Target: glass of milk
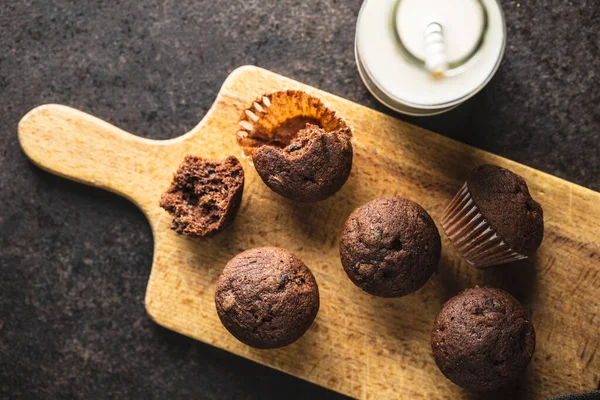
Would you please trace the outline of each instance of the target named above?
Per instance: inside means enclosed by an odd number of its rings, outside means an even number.
[[[506,41],[506,27],[503,12],[497,0],[365,0],[358,16],[355,45],[356,58],[359,72],[366,86],[377,99],[387,106],[404,114],[422,116],[439,114],[458,106],[481,90],[494,75],[502,59]]]

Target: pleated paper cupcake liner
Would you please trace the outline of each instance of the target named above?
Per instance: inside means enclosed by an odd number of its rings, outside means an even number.
[[[445,212],[441,222],[442,227],[455,248],[468,263],[478,268],[483,268],[528,258],[526,256],[514,251],[498,234],[484,217],[471,197],[466,182],[450,203]]]
[[[292,90],[287,90],[264,95],[258,98],[243,112],[239,122],[239,130],[237,134],[237,141],[244,151],[245,156],[251,156],[255,148],[268,144],[284,147],[289,142],[296,132],[306,127],[306,123],[317,125],[328,132],[340,131],[351,136],[351,130],[346,123],[337,113],[326,106],[321,100],[302,91]]]

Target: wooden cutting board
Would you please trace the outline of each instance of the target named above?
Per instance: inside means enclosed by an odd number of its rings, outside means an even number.
[[[536,327],[537,349],[525,376],[514,386],[497,394],[498,398],[515,397],[542,399],[563,393],[590,390],[600,385],[600,194],[577,185],[446,138],[343,99],[259,68],[247,66],[235,70],[226,80],[214,104],[202,121],[187,134],[173,140],[157,141],[139,138],[85,113],[61,105],[45,105],[32,110],[19,123],[19,140],[27,156],[41,168],[70,179],[115,192],[138,204],[151,223],[155,244],[154,259],[144,304],[153,321],[174,331],[350,396],[365,399],[409,398],[414,399],[449,399],[478,397],[451,384],[438,370],[430,353],[429,334],[435,315],[446,300],[463,289],[477,285],[494,285],[508,290],[525,304]],[[338,240],[344,221],[354,208],[378,196],[403,196],[422,204],[438,223],[447,203],[464,182],[474,165],[492,163],[507,167],[526,178],[533,197],[543,205],[546,229],[543,243],[534,259],[480,272],[461,260],[443,234],[443,252],[438,271],[420,291],[401,299],[385,299],[369,296],[353,285],[342,270],[338,254]],[[242,160],[247,180],[243,202],[234,226],[213,238],[192,240],[170,231],[170,216],[158,206],[159,198],[186,154],[218,158],[242,154],[236,143],[237,121],[243,109],[260,94],[289,88],[302,89],[322,98],[355,128],[355,158],[351,178],[336,196],[315,205],[297,205],[269,191],[247,160]],[[232,337],[221,325],[214,306],[214,287],[221,270],[228,260],[245,249],[266,245],[281,246],[298,255],[313,271],[321,292],[321,309],[313,326],[299,341],[283,349],[262,351],[249,348]]]

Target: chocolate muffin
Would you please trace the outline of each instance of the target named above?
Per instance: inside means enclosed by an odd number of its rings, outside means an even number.
[[[348,218],[341,237],[340,246],[341,261],[345,271],[351,280],[361,289],[373,295],[384,297],[401,297],[413,292],[423,286],[434,272],[439,261],[441,250],[441,243],[438,231],[431,217],[421,206],[407,199],[393,197],[391,198],[378,198],[356,209]]]
[[[289,199],[304,203],[310,203],[326,199],[337,192],[344,184],[348,178],[352,167],[353,152],[349,134],[342,132],[330,133],[314,125],[307,123],[305,129],[299,130],[288,146],[284,148],[268,145],[259,147],[253,154],[253,161],[257,171],[267,186],[277,193]]]
[[[295,201],[306,203],[321,201],[331,196],[341,188],[348,178],[352,167],[353,152],[351,142],[352,130],[336,113],[325,106],[320,100],[301,91],[288,90],[261,96],[242,114],[237,139],[245,154],[251,157],[257,171],[267,186],[278,194]]]
[[[495,390],[516,379],[525,369],[531,360],[535,347],[535,335],[534,328],[521,304],[508,293],[500,289],[475,287],[462,292],[445,303],[435,320],[431,336],[431,342],[434,358],[442,373],[455,384],[467,389],[479,391]]]
[[[492,165],[483,165],[476,168],[448,207],[441,222],[442,226],[455,248],[470,264],[481,268],[526,258],[535,253],[543,238],[543,210],[539,203],[532,199],[526,183],[522,177],[506,169]]]
[[[319,292],[314,276],[301,260],[287,251],[276,247],[264,247],[246,251],[233,258],[225,267],[217,283],[215,299],[218,316],[227,330],[240,341],[250,346],[261,349],[271,349],[285,346],[299,339],[308,329],[316,317],[319,307]]]
[[[223,160],[210,160],[199,157],[188,155],[178,169],[169,188],[161,197],[160,206],[172,215],[172,229],[181,234],[193,237],[200,237],[210,235],[220,231],[232,223],[235,218],[241,202],[244,184],[244,174],[241,164],[235,157],[231,156]]]

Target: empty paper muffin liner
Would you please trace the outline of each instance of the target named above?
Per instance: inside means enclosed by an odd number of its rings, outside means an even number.
[[[255,100],[250,107],[244,110],[239,122],[239,130],[237,134],[237,142],[243,148],[245,156],[251,156],[254,150],[263,145],[271,145],[283,148],[289,145],[298,132],[306,127],[307,123],[316,125],[328,132],[342,131],[346,134],[351,131],[345,121],[334,111],[325,106],[321,100],[302,91],[292,90],[287,90],[264,95]]]
[[[498,234],[484,217],[473,200],[466,183],[456,195],[445,211],[441,224],[446,234],[455,248],[468,263],[478,268],[484,268],[527,258],[528,257],[513,250]]]

